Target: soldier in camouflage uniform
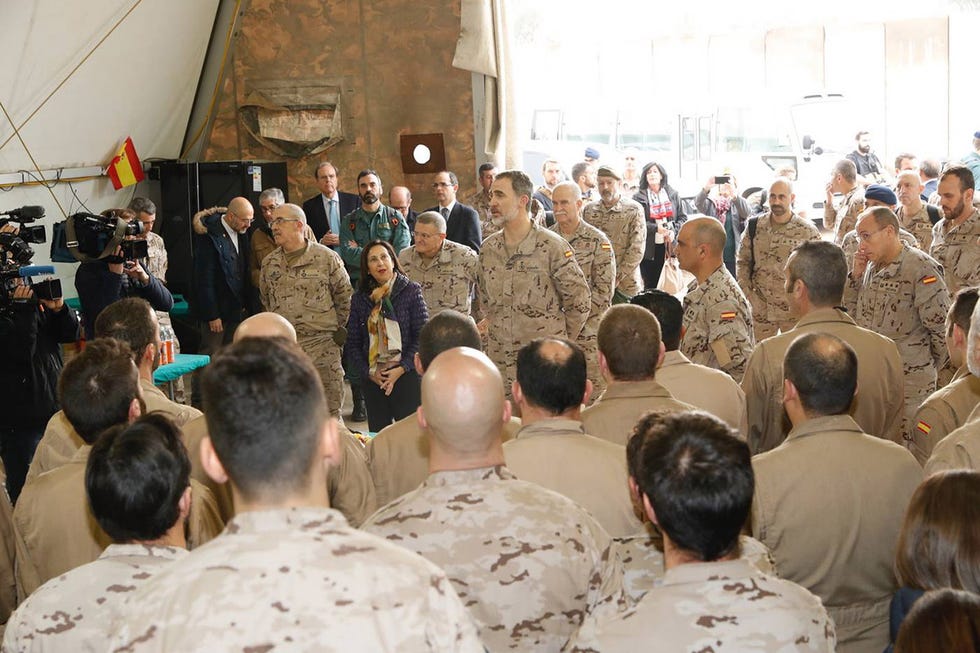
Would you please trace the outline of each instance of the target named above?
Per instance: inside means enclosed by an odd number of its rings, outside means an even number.
[[[591,298],[587,283],[570,246],[558,235],[533,223],[528,213],[533,187],[529,178],[521,171],[504,171],[497,176],[492,187],[491,211],[494,220],[502,225],[501,231],[485,239],[479,255],[479,292],[484,318],[479,325],[487,340],[486,352],[501,370],[508,394],[516,373],[516,355],[521,346],[537,337],[557,336],[575,340],[579,337],[589,315]]]
[[[381,509],[362,528],[416,552],[443,568],[480,626],[480,635],[490,650],[558,651],[588,613],[625,604],[618,561],[609,554],[609,536],[584,509],[568,499],[515,477],[505,466],[501,443],[502,418],[509,417],[499,372],[487,357],[473,349],[457,348],[438,355],[423,377],[421,418],[425,420],[430,442],[430,477],[418,488]]]
[[[71,651],[96,650],[104,644],[107,625],[121,610],[121,605],[135,589],[172,562],[187,555],[184,530],[190,503],[189,475],[190,465],[178,428],[163,416],[150,415],[129,426],[114,427],[99,438],[89,457],[86,490],[95,519],[113,541],[97,559],[50,580],[31,594],[19,607],[8,622],[4,635],[3,650],[8,653],[46,650]]]
[[[697,277],[689,286],[684,301],[684,334],[680,349],[692,362],[722,370],[740,382],[748,359],[754,347],[753,323],[751,309],[740,287],[724,265],[723,254],[726,238],[724,228],[716,219],[704,217],[687,220],[677,237],[676,253],[680,267]]]
[[[616,289],[624,300],[635,295],[640,291],[642,282],[639,267],[646,246],[646,231],[643,210],[639,203],[620,194],[619,189],[620,175],[609,166],[600,166],[597,172],[597,178],[601,199],[586,205],[583,210],[583,219],[603,232],[609,239],[612,245],[616,266]]]
[[[399,261],[406,277],[420,284],[430,318],[444,310],[454,310],[466,315],[471,314],[471,300],[477,279],[478,255],[469,247],[446,239],[446,220],[436,211],[426,211],[416,217],[415,244],[403,250],[399,255]]]
[[[929,252],[944,268],[946,285],[952,294],[963,287],[980,285],[980,211],[974,205],[974,177],[969,168],[960,165],[946,167],[940,178],[939,190],[944,218],[933,227],[933,241]]]
[[[616,276],[616,265],[610,241],[600,230],[580,218],[582,204],[577,187],[573,182],[563,182],[555,187],[552,192],[553,209],[556,223],[550,228],[570,244],[591,291],[591,310],[585,326],[576,342],[584,350],[588,364],[588,377],[593,383],[593,399],[598,398],[606,387],[599,368],[596,338],[599,322],[612,301]]]
[[[916,241],[916,247],[926,252],[930,251],[932,240],[933,220],[941,217],[940,209],[923,202],[920,196],[924,188],[918,170],[900,172],[896,180],[896,194],[901,205],[897,208],[896,213],[901,227],[912,235]]]
[[[831,178],[826,187],[826,198],[824,209],[823,223],[825,228],[834,232],[834,244],[840,245],[845,234],[853,229],[857,221],[857,217],[865,208],[865,200],[863,187],[857,183],[857,174],[856,167],[853,162],[847,159],[842,159],[835,166],[831,174]],[[839,207],[835,208],[833,193],[843,193],[843,199]]]
[[[751,304],[756,342],[792,328],[799,316],[793,313],[784,290],[785,281],[783,271],[785,263],[793,249],[802,242],[820,240],[820,234],[812,222],[797,215],[792,209],[795,198],[791,180],[780,177],[771,186],[769,192],[769,210],[763,215],[753,219],[742,233],[740,247],[737,252],[736,273],[738,282]]]
[[[136,213],[138,219],[142,224],[144,233],[140,236],[147,241],[148,258],[141,262],[148,273],[165,284],[168,265],[168,255],[163,238],[152,230],[155,223],[157,208],[150,198],[136,197],[129,203],[128,208]],[[172,329],[171,317],[167,311],[156,311],[160,327],[168,327]],[[177,379],[177,394],[183,396],[183,377]],[[174,354],[180,353],[179,342],[174,338]]]
[[[666,415],[649,415],[637,424],[635,437],[643,438],[639,453],[642,462],[637,479],[644,512],[663,532],[666,570],[660,585],[648,591],[634,607],[621,614],[588,618],[566,649],[572,651],[634,652],[654,641],[656,651],[835,651],[835,626],[818,598],[797,584],[764,573],[739,556],[739,532],[749,516],[754,488],[749,449],[722,421],[701,412]]]
[[[902,432],[908,435],[910,422],[919,406],[936,388],[937,372],[946,361],[945,340],[945,322],[950,300],[942,274],[942,268],[934,259],[917,249],[907,247],[899,240],[897,216],[886,207],[874,207],[861,214],[856,228],[861,244],[855,256],[844,301],[857,324],[893,339],[902,357],[905,377],[905,425]]]
[[[231,481],[238,513],[222,534],[195,554],[175,563],[133,593],[123,617],[115,622],[107,649],[138,651],[400,650],[411,651],[482,651],[474,625],[443,571],[423,559],[377,537],[351,528],[340,513],[328,507],[326,475],[339,456],[337,421],[329,416],[314,366],[298,347],[281,339],[245,338],[218,353],[203,374],[202,384],[210,437],[202,442],[207,473]]]
[[[268,310],[284,316],[296,329],[298,343],[314,362],[320,375],[331,414],[339,418],[344,396],[343,370],[341,364],[342,347],[346,334],[344,326],[349,316],[352,291],[350,281],[340,257],[330,249],[305,237],[306,217],[299,205],[285,204],[275,209],[272,229],[279,247],[263,260],[260,289],[262,303]]]
[[[478,169],[478,180],[479,188],[471,195],[465,198],[464,204],[471,206],[477,211],[480,217],[482,239],[486,240],[489,235],[500,230],[500,226],[494,225],[490,211],[490,190],[497,173],[496,166],[491,163],[483,163]]]

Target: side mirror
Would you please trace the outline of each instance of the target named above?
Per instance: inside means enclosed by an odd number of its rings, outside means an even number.
[[[802,141],[802,146],[804,150],[809,150],[814,147],[815,141],[809,134],[803,136]]]

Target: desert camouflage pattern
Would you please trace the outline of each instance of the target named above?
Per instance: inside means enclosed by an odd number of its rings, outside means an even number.
[[[148,259],[144,267],[148,273],[157,278],[162,282],[166,282],[166,277],[168,266],[168,257],[163,238],[158,234],[154,232],[149,232],[146,239],[147,243]]]
[[[972,411],[980,405],[980,379],[970,373],[965,366],[958,369],[950,384],[937,390],[920,405],[909,425],[909,449],[919,462],[924,465],[927,461],[936,445],[954,430],[965,424]]]
[[[7,492],[3,490],[0,494],[0,621],[5,624],[17,605],[17,597],[15,571],[16,545],[16,537],[13,524],[12,507]],[[0,462],[0,487],[6,487],[6,472],[1,459]]]
[[[504,378],[505,388],[509,397],[511,385],[516,377],[516,359],[519,348],[537,337],[557,336],[576,341],[579,337],[590,313],[591,297],[588,285],[571,247],[565,240],[548,230],[532,223],[530,232],[511,254],[502,232],[485,239],[480,251],[478,284],[482,308],[488,322],[486,354],[497,366]]]
[[[261,301],[267,310],[280,314],[292,323],[296,330],[298,343],[313,362],[321,378],[331,415],[338,418],[343,402],[344,393],[343,372],[341,363],[342,347],[334,341],[335,331],[347,323],[353,290],[342,260],[335,252],[320,244],[307,240],[304,252],[295,260],[289,261],[283,249],[279,247],[267,256],[262,265],[260,289]]]
[[[900,227],[910,233],[914,238],[916,242],[915,246],[925,252],[929,252],[931,247],[933,238],[932,234],[934,226],[929,217],[927,209],[927,204],[923,202],[920,207],[919,211],[910,215],[905,206],[900,205],[895,212],[899,221]]]
[[[855,228],[858,216],[866,207],[864,188],[859,184],[849,192],[845,194],[839,206],[835,208],[832,204],[826,204],[824,208],[823,223],[825,228],[834,232],[833,243],[841,245],[844,235]]]
[[[638,603],[646,593],[662,584],[665,571],[662,539],[659,535],[641,534],[632,537],[614,538],[612,544],[613,552],[620,558],[623,568],[623,588],[633,603]],[[747,561],[764,574],[776,575],[775,564],[767,547],[757,540],[746,535],[740,535],[738,557]]]
[[[925,476],[931,475],[939,471],[951,469],[965,469],[980,470],[980,405],[977,405],[962,426],[954,430],[936,445],[924,467]]]
[[[89,651],[104,650],[108,624],[119,615],[123,604],[134,591],[171,563],[186,556],[187,549],[139,544],[111,544],[96,560],[50,580],[33,593],[18,608],[8,623],[3,638],[3,652],[8,653],[21,653],[49,651]]]
[[[851,230],[845,235],[841,245],[849,271],[853,268],[853,261],[860,244],[859,237],[856,230]],[[900,227],[899,234],[899,238],[906,247],[928,251],[919,247],[917,239],[912,233]]]
[[[685,330],[680,349],[692,362],[724,371],[740,383],[748,359],[755,345],[752,311],[744,294],[736,281],[722,265],[706,279],[704,284],[698,285],[696,280],[691,283],[683,300],[684,308],[683,326]]]
[[[432,564],[381,539],[349,527],[338,511],[309,507],[250,512],[238,515],[218,538],[149,581],[133,594],[123,618],[114,623],[108,649],[135,653],[146,651],[420,651],[483,652],[475,627],[444,573]]]
[[[481,234],[484,241],[491,234],[500,231],[500,227],[493,224],[490,209],[490,197],[488,193],[484,192],[482,188],[478,188],[473,194],[462,200],[463,204],[470,206],[476,210],[479,216],[481,225]]]
[[[599,369],[597,341],[598,326],[602,316],[612,303],[616,273],[616,264],[611,243],[602,231],[580,219],[578,225],[573,233],[568,235],[562,233],[558,224],[553,225],[551,229],[571,245],[577,262],[582,270],[591,292],[591,305],[589,317],[577,340],[577,344],[584,350],[588,367],[588,377],[593,383],[593,399],[599,395],[606,386]]]
[[[445,570],[457,592],[477,622],[481,637],[490,650],[559,651],[587,614],[605,606],[625,606],[618,560],[610,556],[608,535],[583,509],[560,495],[519,480],[504,466],[466,470],[433,472],[421,487],[393,502],[371,517],[363,528],[423,556]]]
[[[644,253],[646,242],[646,229],[642,206],[637,202],[621,195],[611,207],[606,207],[601,200],[587,204],[583,209],[583,219],[603,232],[608,238],[612,245],[616,266],[616,289],[628,297],[638,294],[642,288],[642,280],[639,268]]]
[[[273,236],[263,228],[255,228],[250,237],[249,267],[251,279],[255,288],[259,288],[261,283],[261,270],[262,264],[267,256],[278,247],[275,242]],[[306,239],[312,242],[317,242],[315,235],[308,224],[304,226],[304,235]]]
[[[568,650],[581,653],[601,651],[607,653],[639,651],[655,642],[655,650],[691,653],[714,651],[803,652],[831,653],[836,650],[835,626],[818,598],[795,583],[764,574],[744,559],[721,562],[683,564],[667,571],[661,586],[648,593],[641,602],[628,611],[610,618],[587,620]]]
[[[791,309],[785,289],[785,264],[794,248],[803,242],[820,240],[821,235],[811,221],[802,218],[794,213],[786,224],[777,224],[768,212],[758,218],[755,239],[751,239],[747,227],[742,233],[736,261],[736,275],[738,283],[751,305],[754,324],[755,341],[760,342],[782,330],[790,330],[798,317]]]
[[[980,285],[980,211],[974,209],[973,213],[960,225],[950,228],[948,220],[944,218],[933,227],[933,239],[929,252],[944,268],[946,285],[950,293],[954,294],[964,287]]]
[[[430,318],[442,311],[451,309],[470,316],[472,308],[471,302],[477,279],[478,255],[469,247],[445,239],[439,252],[428,261],[417,252],[414,245],[402,250],[398,257],[404,273],[410,279],[420,285]]]
[[[870,261],[862,278],[856,282],[852,279],[845,293],[845,302],[853,302],[852,290],[857,292],[856,302],[848,306],[857,324],[892,339],[896,343],[903,362],[905,381],[905,409],[906,423],[902,430],[908,437],[909,425],[918,407],[936,388],[937,372],[947,359],[945,340],[945,322],[950,300],[943,277],[942,267],[928,255],[917,249],[904,247],[896,259],[880,268]]]

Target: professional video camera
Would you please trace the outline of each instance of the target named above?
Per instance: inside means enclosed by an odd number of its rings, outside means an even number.
[[[127,240],[127,236],[135,236],[142,233],[143,225],[137,218],[126,219],[128,212],[121,209],[110,209],[99,215],[83,212],[75,213],[65,221],[68,248],[76,259],[83,262],[101,259],[105,259],[110,263],[118,263],[128,260],[136,260],[148,256],[147,244],[145,240]],[[122,247],[122,256],[114,255],[117,247]]]
[[[12,222],[19,223],[19,232],[15,234],[8,232],[0,233],[0,307],[5,307],[11,303],[14,288],[19,285],[16,280],[23,278],[33,290],[35,298],[53,300],[63,297],[60,279],[48,279],[38,282],[32,282],[32,276],[55,274],[54,266],[30,266],[35,251],[26,243],[45,243],[46,239],[44,225],[24,226],[45,216],[45,209],[40,206],[26,206],[22,208],[0,213],[0,221],[0,227]]]

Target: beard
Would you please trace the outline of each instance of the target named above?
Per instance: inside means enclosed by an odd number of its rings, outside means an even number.
[[[954,220],[963,213],[966,207],[965,202],[961,199],[959,203],[950,211],[948,211],[943,207],[943,213],[945,218],[950,220]]]
[[[372,205],[378,202],[378,196],[373,193],[369,191],[361,195],[361,202],[368,205]]]
[[[857,149],[862,154],[866,155],[871,151],[871,147],[870,144],[868,145],[862,145],[864,146],[859,145]]]

